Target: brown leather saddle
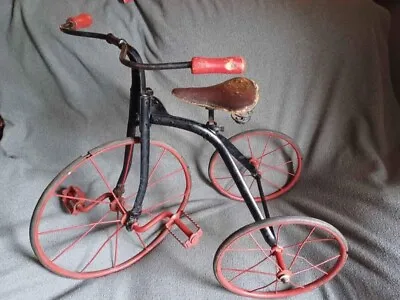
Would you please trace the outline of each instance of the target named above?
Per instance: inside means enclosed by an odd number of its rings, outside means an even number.
[[[176,88],[172,90],[172,94],[178,98],[186,102],[210,109],[223,110],[230,112],[233,115],[244,116],[249,114],[257,104],[259,98],[258,85],[252,80],[242,77],[236,77],[216,85],[204,87]]]

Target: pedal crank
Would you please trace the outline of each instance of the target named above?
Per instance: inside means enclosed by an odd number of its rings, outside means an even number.
[[[94,200],[88,199],[86,195],[79,187],[75,186],[70,186],[64,189],[59,193],[63,196],[60,199],[63,207],[69,214],[76,215],[80,213],[87,213],[97,205],[106,199],[108,199],[113,196],[109,193],[106,193]],[[110,210],[116,211],[116,201],[110,203]]]
[[[74,186],[69,186],[69,187],[62,190],[61,193],[64,196],[60,199],[63,205],[63,206],[67,211],[69,213],[73,215],[77,215],[85,205],[85,199],[84,199],[86,196],[84,192],[78,187]]]

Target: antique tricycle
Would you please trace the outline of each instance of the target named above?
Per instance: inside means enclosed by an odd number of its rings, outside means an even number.
[[[126,41],[111,34],[77,31],[92,24],[91,15],[81,14],[68,20],[59,28],[66,34],[103,40],[120,48],[119,62],[131,69],[132,78],[127,137],[98,146],[75,160],[57,175],[43,193],[35,208],[31,222],[30,237],[33,250],[43,266],[55,273],[69,278],[86,279],[104,276],[124,269],[139,261],[171,234],[187,249],[199,242],[202,232],[200,228],[185,211],[191,189],[191,177],[186,163],[175,149],[163,142],[150,140],[150,131],[155,125],[173,127],[195,133],[211,143],[216,149],[209,162],[209,176],[213,186],[222,194],[234,200],[244,202],[255,222],[241,228],[230,235],[219,247],[214,257],[214,273],[222,286],[239,295],[260,298],[274,298],[292,296],[310,291],[331,280],[346,263],[348,247],[343,235],[329,223],[309,217],[270,217],[266,201],[282,196],[298,181],[302,168],[302,157],[298,146],[284,134],[264,129],[247,131],[227,139],[222,134],[223,129],[214,119],[214,110],[227,111],[238,124],[247,122],[259,99],[259,87],[254,81],[244,77],[235,77],[210,87],[175,88],[172,92],[177,98],[208,110],[208,121],[204,124],[169,114],[163,104],[146,85],[145,70],[191,69],[192,74],[222,73],[241,74],[246,65],[242,57],[211,58],[195,57],[190,61],[169,63],[144,63],[137,50]]]

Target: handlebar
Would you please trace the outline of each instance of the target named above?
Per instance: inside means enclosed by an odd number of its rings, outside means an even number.
[[[212,73],[229,74],[240,74],[244,72],[246,66],[245,61],[243,57],[236,56],[234,57],[213,58],[207,57],[193,57],[191,62],[191,66],[192,74],[208,74]]]
[[[86,13],[82,13],[78,15],[73,17],[69,17],[66,21],[65,26],[67,24],[70,28],[72,30],[78,30],[83,28],[87,28],[91,26],[93,22],[92,17],[90,14]]]
[[[81,29],[90,27],[93,22],[92,16],[87,13],[82,13],[76,16],[67,18],[66,22],[60,26],[60,30],[65,33],[72,35],[105,40],[105,41],[118,47],[121,51],[119,57],[120,62],[124,65],[131,68],[142,70],[155,70],[178,69],[190,68],[192,74],[209,74],[213,73],[226,74],[239,74],[244,73],[246,66],[244,58],[239,56],[217,58],[201,57],[193,57],[191,61],[183,62],[161,63],[152,64],[139,62],[129,59],[129,54],[136,50],[124,40],[117,37],[112,34],[105,34],[92,32],[78,31]]]

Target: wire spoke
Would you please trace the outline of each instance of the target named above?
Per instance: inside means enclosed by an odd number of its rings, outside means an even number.
[[[77,239],[61,251],[56,257],[52,259],[52,262],[56,261],[56,260],[69,250],[72,248],[80,241],[85,237],[100,223],[106,218],[111,211],[110,210],[100,218],[98,222],[94,223],[93,224],[90,228]]]
[[[85,227],[107,224],[111,224],[118,223],[121,221],[117,220],[114,220],[110,221],[98,222],[87,224],[77,225],[61,228],[43,231],[38,233],[38,235],[41,235],[53,233],[62,231],[66,231],[70,230],[83,228]]]
[[[267,146],[270,140],[271,136],[268,136],[268,139],[265,145],[261,155],[257,160],[259,159],[260,163],[257,167],[257,171],[258,171],[262,163],[263,158],[266,150],[267,148]]]
[[[226,176],[224,177],[215,177],[216,180],[222,180],[229,179],[233,179],[232,176]],[[252,177],[252,175],[250,174],[243,174],[246,172],[243,172],[242,176],[245,177]]]
[[[329,241],[336,241],[336,239],[332,238],[321,238],[317,239],[311,239],[310,241],[310,239],[306,241],[307,244],[312,243],[322,242]],[[287,246],[281,247],[284,249],[292,248],[295,247],[299,246],[303,243],[301,241],[300,243],[292,244]]]
[[[181,172],[179,171],[185,170],[181,167],[163,176],[157,180],[148,184],[147,189],[147,191],[151,188],[155,186],[158,183],[175,174]],[[124,199],[127,201],[129,201],[137,195],[137,192],[133,193],[135,194],[130,195]]]
[[[246,136],[249,149],[251,157],[253,157],[253,151],[252,150],[250,141],[248,135]]]
[[[56,197],[60,198],[64,198],[72,200],[83,201],[91,203],[104,204],[109,204],[108,202],[104,202],[104,198],[103,200],[95,200],[87,198],[78,197],[66,195],[59,194],[55,194]]]
[[[251,183],[249,187],[249,189],[250,191],[255,181],[255,178],[253,178]]]
[[[283,189],[282,188],[276,184],[270,181],[263,177],[260,178],[262,179],[268,183],[268,184],[273,186],[279,190]]]
[[[226,190],[228,193],[230,189],[231,191],[231,187],[232,189],[236,184],[234,180],[233,181],[233,177],[232,180],[231,184],[229,188],[226,188]],[[243,168],[240,171],[240,173],[242,176],[246,176],[245,174],[247,170],[248,171],[245,167],[241,167]],[[247,175],[247,176],[251,176],[252,175]]]
[[[257,252],[261,250],[258,248],[230,248],[225,250],[227,251],[225,252],[250,252],[257,251]],[[269,251],[269,249],[262,249],[265,251]]]
[[[297,258],[300,253],[300,252],[306,243],[309,238],[315,230],[316,229],[315,225],[304,240],[303,240],[292,261],[290,264],[288,269],[291,270],[291,268],[293,265]]]
[[[262,260],[250,267],[241,271],[241,272],[229,280],[229,282],[233,281],[234,280],[245,273],[246,273],[253,269],[265,261],[268,260],[269,257],[266,257],[262,259]]]
[[[263,157],[263,155],[264,155],[268,145],[271,138],[271,136],[268,136],[268,140],[266,142],[263,150],[261,156],[261,161]]]
[[[305,257],[298,255],[298,259],[300,259],[304,261],[309,264],[309,265],[314,267],[318,269],[320,271],[327,275],[329,273],[327,273],[323,270],[319,268],[313,264],[308,260]],[[294,257],[294,255],[293,254],[285,253],[284,254],[290,257]]]
[[[266,257],[270,260],[278,267],[280,271],[282,271],[281,267],[277,264],[278,263],[274,261],[271,257],[272,254],[270,254],[268,255],[261,246],[251,233],[249,233],[252,239],[260,250],[263,252]]]
[[[162,201],[148,208],[142,210],[142,213],[147,214],[151,214],[151,212],[157,208],[158,208],[166,203],[171,201],[177,198],[178,197],[184,196],[184,193],[180,193],[180,194],[173,195],[167,198],[168,199],[163,199]],[[156,202],[158,202],[157,200]]]
[[[117,229],[117,232],[115,236],[115,240],[114,257],[113,266],[114,268],[116,264],[117,266],[117,261],[118,245],[118,224],[116,225]],[[119,218],[119,211],[117,211],[117,221]]]
[[[287,146],[288,145],[290,144],[288,143],[285,144],[276,148],[275,149],[268,152],[259,157],[258,159],[260,159],[274,152]]]
[[[163,151],[160,155],[156,163],[153,167],[149,175],[148,180],[150,182],[154,174],[154,173],[158,166],[160,162],[162,157],[165,155],[166,151],[166,149],[163,149]]]
[[[135,233],[144,249],[147,247],[139,233],[135,231]]]
[[[92,263],[98,255],[110,241],[124,226],[122,225],[117,228],[117,229],[113,234],[107,237],[107,238],[99,248],[94,255],[90,260],[84,267],[80,272],[84,272]]]
[[[285,165],[292,163],[293,163],[293,160],[289,160],[287,161],[283,161],[285,162],[275,165],[272,166],[277,167]]]
[[[247,270],[235,268],[221,268],[221,270],[228,271],[236,272],[240,272],[244,271],[248,273],[253,273],[266,275],[270,276],[274,276],[275,278],[276,274],[274,273],[264,272],[256,270]]]
[[[252,290],[248,292],[253,292],[258,291],[262,289],[264,289],[272,285],[273,284],[275,284],[278,280],[279,279],[275,279],[275,280],[268,284]]]
[[[328,275],[328,273],[323,270],[319,268],[320,266],[325,264],[340,257],[340,255],[336,255],[316,265],[314,265],[308,261],[306,260],[312,267],[293,273],[293,275],[295,275],[314,269],[316,269],[320,271],[326,275]]]
[[[296,175],[295,174],[280,168],[274,167],[276,166],[271,166],[264,163],[260,162],[260,165],[262,165],[267,168],[275,170],[281,173],[286,175],[288,174],[292,176]]]
[[[121,204],[118,198],[115,194],[100,168],[94,160],[92,155],[91,157],[90,155],[89,159],[92,164],[95,168],[98,173],[107,187],[107,188],[112,195],[113,195],[113,199],[115,199],[119,207],[123,213],[126,213],[126,211],[124,207]]]

